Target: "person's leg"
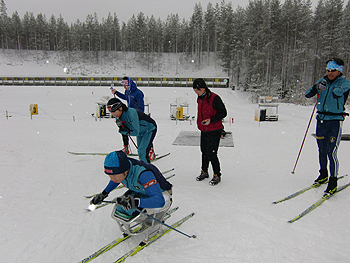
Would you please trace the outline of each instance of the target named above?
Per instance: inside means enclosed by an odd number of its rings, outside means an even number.
[[[131,152],[129,146],[129,137],[128,135],[124,135],[123,133],[122,137],[123,141],[123,147],[122,151],[127,154],[130,154]]]
[[[213,185],[217,185],[221,180],[221,175],[220,162],[218,156],[218,150],[220,142],[222,131],[220,130],[218,131],[214,131],[209,133],[208,138],[208,150],[207,154],[210,162],[211,162],[213,170],[213,177],[209,184]]]
[[[315,183],[317,183],[321,184],[327,182],[328,178],[328,174],[327,165],[328,162],[327,157],[327,129],[326,125],[323,121],[317,120],[316,131],[316,136],[318,148],[319,158],[319,164],[320,168],[319,173],[320,173],[318,177],[315,181]]]
[[[327,155],[329,160],[329,164],[330,176],[337,177],[338,175],[339,165],[339,161],[337,155],[337,153],[341,139],[342,129],[342,121],[331,121],[329,124],[329,132],[327,150]]]
[[[215,131],[208,133],[207,140],[207,155],[209,160],[212,165],[213,171],[217,176],[221,176],[220,167],[220,162],[218,156],[218,150],[220,142],[222,131],[220,130],[216,131]]]
[[[138,151],[139,159],[147,163],[150,163],[149,154],[150,150],[153,146],[153,141],[155,137],[157,130],[156,128],[155,130],[151,131],[153,132],[143,134],[142,136],[137,136]]]

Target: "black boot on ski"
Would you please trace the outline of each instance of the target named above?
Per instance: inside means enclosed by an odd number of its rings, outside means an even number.
[[[214,175],[212,179],[209,183],[209,184],[214,186],[218,184],[221,180],[221,176],[219,176],[215,174]]]
[[[319,177],[313,182],[316,184],[322,184],[327,182],[328,180],[328,170],[326,169],[321,169],[319,170],[320,174]]]
[[[325,189],[325,194],[333,195],[336,192],[337,188],[337,180],[338,178],[333,176],[332,175],[329,179],[328,185],[326,191]]]
[[[200,175],[197,177],[196,178],[197,181],[202,181],[207,178],[209,178],[209,176],[208,172],[205,172],[202,170]]]

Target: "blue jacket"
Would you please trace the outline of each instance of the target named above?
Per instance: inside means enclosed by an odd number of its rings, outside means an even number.
[[[127,101],[127,106],[130,108],[134,108],[144,112],[144,95],[142,91],[138,89],[134,81],[129,77],[127,77],[127,78],[129,82],[129,89],[127,90],[125,90],[124,94],[118,91],[115,94],[120,98]]]
[[[350,81],[341,76],[336,79],[332,82],[325,76],[317,81],[316,84],[305,92],[305,96],[308,98],[315,96],[318,92],[317,88],[317,84],[326,79],[327,85],[326,83],[327,88],[325,90],[321,90],[320,93],[317,104],[317,108],[318,114],[316,118],[319,120],[344,120],[344,116],[342,114],[345,110],[344,106],[347,98],[349,94],[350,86]]]
[[[120,118],[123,122],[123,125],[130,131],[129,135],[132,136],[141,136],[141,138],[144,134],[152,132],[153,130],[157,128],[156,122],[150,117],[146,114],[138,110],[132,108],[128,108],[128,110],[123,112]],[[125,135],[129,133],[126,131],[121,131],[121,133]]]
[[[139,207],[146,208],[156,208],[164,206],[165,201],[162,192],[168,190],[172,189],[172,184],[167,181],[159,170],[155,166],[151,164],[147,164],[136,159],[128,158],[130,165],[130,169],[127,176],[123,181],[122,184],[131,191],[132,191],[134,196],[139,197],[140,199]],[[106,188],[103,190],[109,193],[120,184],[110,181]]]

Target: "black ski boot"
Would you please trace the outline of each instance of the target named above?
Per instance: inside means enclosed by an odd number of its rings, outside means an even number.
[[[333,176],[332,175],[329,179],[328,185],[326,191],[325,189],[325,194],[333,195],[336,192],[337,188],[337,182],[338,178]]]
[[[209,176],[208,172],[205,172],[202,170],[200,175],[197,177],[196,178],[197,181],[202,181],[207,178],[209,178]]]
[[[327,183],[328,179],[328,170],[326,169],[321,169],[319,170],[320,174],[319,177],[313,182],[316,184],[322,184]]]
[[[214,186],[218,184],[221,180],[221,176],[216,175],[215,173],[212,179],[209,183],[210,185]]]

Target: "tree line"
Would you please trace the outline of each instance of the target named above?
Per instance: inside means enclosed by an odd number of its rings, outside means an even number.
[[[78,51],[93,57],[103,56],[112,52],[134,52],[150,61],[155,59],[159,53],[180,53],[187,54],[196,61],[197,66],[208,62],[204,59],[212,55],[217,56],[231,80],[231,84],[253,91],[257,91],[288,98],[299,95],[325,73],[325,61],[334,56],[342,58],[346,64],[344,75],[349,75],[350,55],[350,7],[348,3],[344,8],[344,0],[320,0],[313,11],[311,0],[285,0],[283,4],[278,0],[251,0],[247,6],[234,9],[231,2],[223,1],[214,5],[209,3],[204,9],[200,3],[196,3],[190,20],[182,19],[176,14],[171,14],[163,21],[152,16],[148,17],[141,12],[131,17],[127,22],[120,23],[116,13],[111,14],[99,21],[97,14],[88,14],[85,21],[77,21],[69,25],[60,14],[57,18],[53,15],[47,19],[41,12],[36,16],[27,11],[21,19],[16,10],[11,16],[7,15],[5,1],[0,0],[0,48],[5,49],[57,51],[66,53]]]

